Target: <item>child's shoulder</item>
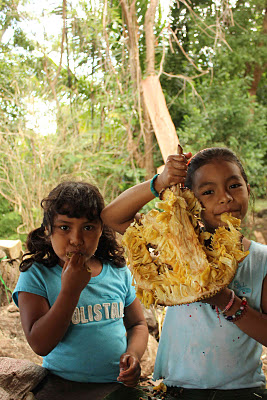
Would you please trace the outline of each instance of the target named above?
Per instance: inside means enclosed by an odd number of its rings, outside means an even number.
[[[267,254],[267,245],[262,243],[261,243],[251,240],[251,243],[249,249],[250,252],[259,252],[263,254]]]
[[[249,255],[245,258],[243,262],[246,262],[246,260],[255,264],[255,265],[260,263],[261,264],[266,266],[266,270],[267,268],[267,245],[251,240],[251,243],[249,249]]]
[[[132,278],[131,272],[127,265],[126,265],[122,267],[118,267],[111,262],[107,261],[109,262],[104,262],[104,264],[111,275],[112,274],[113,276],[117,275],[116,276],[121,278],[124,279],[128,279]]]
[[[61,270],[61,266],[60,268],[57,264],[53,267],[48,267],[43,264],[44,263],[37,262],[33,262],[31,266],[27,269],[26,270],[21,272],[20,275],[25,276],[33,276],[40,277],[47,276],[51,275],[51,271],[57,269],[57,268]],[[58,272],[61,273],[61,271]]]
[[[37,272],[41,270],[46,267],[41,263],[34,262],[28,266],[27,269],[26,269],[22,271],[21,272],[22,275],[26,274],[39,273]]]
[[[128,272],[129,271],[130,273],[130,271],[126,264],[122,267],[115,266],[117,265],[110,261],[104,261],[103,265],[104,265],[109,269],[112,271],[113,271],[118,274],[124,274]]]

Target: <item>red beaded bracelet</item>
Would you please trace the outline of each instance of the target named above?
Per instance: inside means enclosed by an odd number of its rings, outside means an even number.
[[[231,291],[231,297],[228,303],[222,311],[219,311],[218,307],[216,305],[216,309],[217,315],[221,314],[225,314],[228,310],[229,311],[232,306],[234,302],[235,297],[235,293],[232,289]]]
[[[247,304],[248,306],[247,300],[244,296],[242,299],[241,305],[239,309],[240,310],[237,310],[235,314],[231,316],[225,316],[226,321],[235,322],[241,318],[245,313],[247,310]]]

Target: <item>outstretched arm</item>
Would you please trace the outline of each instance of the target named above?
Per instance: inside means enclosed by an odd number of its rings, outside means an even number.
[[[124,324],[126,328],[127,334],[127,349],[125,353],[121,355],[120,360],[120,373],[117,379],[124,384],[131,387],[136,386],[139,380],[141,373],[140,361],[145,351],[147,346],[148,336],[148,330],[147,325],[141,306],[139,299],[136,298],[131,305],[125,308]]]
[[[138,212],[141,208],[155,197],[150,190],[150,184],[151,180],[150,180],[134,186],[126,190],[113,201],[102,211],[101,218],[104,223],[112,228],[119,233],[123,234],[127,228],[135,218],[138,219]],[[187,171],[187,160],[191,157],[191,153],[187,153],[185,154],[177,154],[168,156],[163,172],[158,176],[154,182],[154,188],[158,193],[162,190],[172,185],[184,183]]]

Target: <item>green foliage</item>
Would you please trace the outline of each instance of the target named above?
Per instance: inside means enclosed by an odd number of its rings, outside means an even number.
[[[28,39],[26,35],[18,25],[21,18],[18,10],[21,0],[7,0],[0,3],[0,129],[3,131],[13,131],[24,126],[26,109],[24,99],[29,89],[29,82],[34,71],[31,53],[34,49],[33,42]],[[4,40],[6,35],[9,40]]]
[[[49,47],[53,52],[31,40],[19,24],[20,16],[15,6],[21,2],[6,0],[0,4],[0,24],[3,32],[8,28],[14,32],[7,43],[0,42],[0,187],[11,207],[9,211],[1,213],[1,225],[12,230],[2,232],[11,236],[15,233],[14,226],[23,224],[23,232],[41,223],[40,201],[60,180],[73,179],[86,179],[99,187],[107,203],[125,189],[143,180],[146,174],[143,168],[138,168],[130,136],[140,153],[144,152],[144,139],[141,133],[140,110],[141,104],[131,78],[130,64],[129,39],[119,0],[108,1],[108,9],[104,12],[104,1],[99,1],[97,9],[90,1],[80,1],[76,8],[68,1],[62,64],[59,64],[62,35],[49,39]],[[159,68],[164,47],[168,50],[164,62],[164,71],[168,74],[180,76],[176,79],[162,73],[160,78],[169,110],[184,150],[195,152],[205,147],[217,145],[230,147],[238,154],[247,170],[251,184],[256,196],[264,196],[266,169],[266,72],[263,72],[255,99],[247,95],[252,82],[255,65],[262,65],[266,55],[266,40],[263,34],[263,2],[259,0],[238,1],[233,9],[234,26],[228,14],[222,14],[222,5],[228,3],[211,0],[193,0],[189,3],[195,14],[181,2],[174,2],[171,23],[172,31],[176,33],[180,44],[166,36],[159,8],[154,26],[155,38],[156,68]],[[37,129],[31,130],[26,125],[28,98],[52,103],[58,130],[43,137]],[[142,76],[146,71],[146,49],[143,25],[149,0],[136,1],[136,15],[139,31],[138,42]],[[159,166],[163,163],[158,144],[154,138],[154,165]],[[56,1],[52,12],[61,18],[63,14],[62,2]],[[193,77],[200,75],[202,70],[210,72],[186,83],[182,76]],[[222,35],[217,37],[215,27],[218,18]],[[156,205],[154,200],[145,207],[145,212]],[[25,18],[31,23],[30,17],[24,14]],[[192,61],[185,57],[183,50]]]
[[[21,217],[18,212],[14,211],[10,204],[7,200],[0,196],[0,239],[8,240],[6,239],[13,240],[20,239],[21,237],[17,232],[17,227],[22,224],[22,221]]]
[[[25,233],[42,223],[42,211],[40,205],[42,198],[61,181],[68,180],[86,180],[98,186],[107,202],[111,201],[115,197],[123,190],[143,180],[145,171],[137,168],[131,168],[130,160],[126,158],[121,145],[110,137],[101,150],[97,150],[97,146],[101,132],[95,130],[82,132],[78,135],[68,136],[67,143],[62,141],[60,136],[52,135],[45,137],[37,136],[33,133],[22,133],[19,137],[7,135],[0,135],[1,153],[2,160],[6,168],[0,168],[1,193],[20,210],[24,225],[19,231]],[[10,213],[3,216],[5,225],[12,224],[22,225],[17,213]],[[4,233],[8,233],[5,228]]]
[[[264,6],[262,2],[255,0],[244,2],[238,2],[232,10],[234,25],[227,14],[222,14],[221,3],[212,1],[205,1],[192,4],[194,15],[182,4],[178,9],[175,3],[172,13],[172,28],[177,27],[177,36],[184,49],[198,68],[213,68],[212,74],[203,75],[195,80],[194,85],[198,98],[187,83],[183,92],[183,79],[171,79],[165,76],[160,77],[172,118],[177,129],[177,133],[185,151],[196,152],[203,148],[215,146],[227,146],[237,153],[243,163],[248,174],[249,180],[256,196],[263,197],[266,193],[266,161],[267,153],[266,142],[266,102],[264,88],[266,88],[266,73],[262,74],[255,99],[248,94],[254,77],[254,70],[256,65],[263,67],[263,61],[266,57],[266,37],[263,33]],[[178,74],[187,76],[199,74],[191,63],[183,55],[180,48],[173,40],[172,46],[176,49],[175,53],[169,51],[166,58],[166,65],[165,70],[173,75]],[[214,29],[217,19],[220,15],[223,35],[217,38],[217,47],[214,46]],[[200,30],[205,27],[206,35]]]
[[[5,30],[9,27],[14,25],[19,19],[19,16],[17,11],[17,7],[19,3],[19,0],[1,0],[0,5],[0,22],[1,30]]]
[[[239,157],[243,163],[248,174],[250,183],[255,192],[255,195],[260,197],[265,195],[266,185],[265,177],[266,175],[266,163],[267,145],[266,140],[261,140],[266,137],[265,112],[264,107],[252,101],[247,92],[245,86],[242,86],[240,80],[230,80],[226,86],[222,81],[215,83],[211,86],[204,89],[202,95],[206,106],[205,110],[191,100],[189,109],[190,115],[184,117],[184,121],[178,131],[178,135],[185,149],[194,153],[203,148],[215,146],[225,146],[231,148]]]
[[[33,42],[28,39],[26,34],[23,32],[21,28],[17,28],[14,32],[14,34],[13,43],[15,47],[20,47],[28,51],[33,51],[35,48]]]

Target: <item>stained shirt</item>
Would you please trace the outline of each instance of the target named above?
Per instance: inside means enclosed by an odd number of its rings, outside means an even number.
[[[220,321],[215,311],[209,304],[198,302],[185,305],[168,307],[166,313],[156,359],[153,379],[164,378],[164,383],[168,386],[180,386],[185,388],[200,389],[212,388],[221,389],[233,389],[265,386],[265,378],[262,368],[261,355],[262,345],[240,330],[234,323],[227,321],[221,314]],[[249,306],[256,310],[260,311],[262,284],[267,272],[267,246],[251,241],[249,255],[240,263],[235,276],[229,287],[234,290],[237,296],[246,297]]]

